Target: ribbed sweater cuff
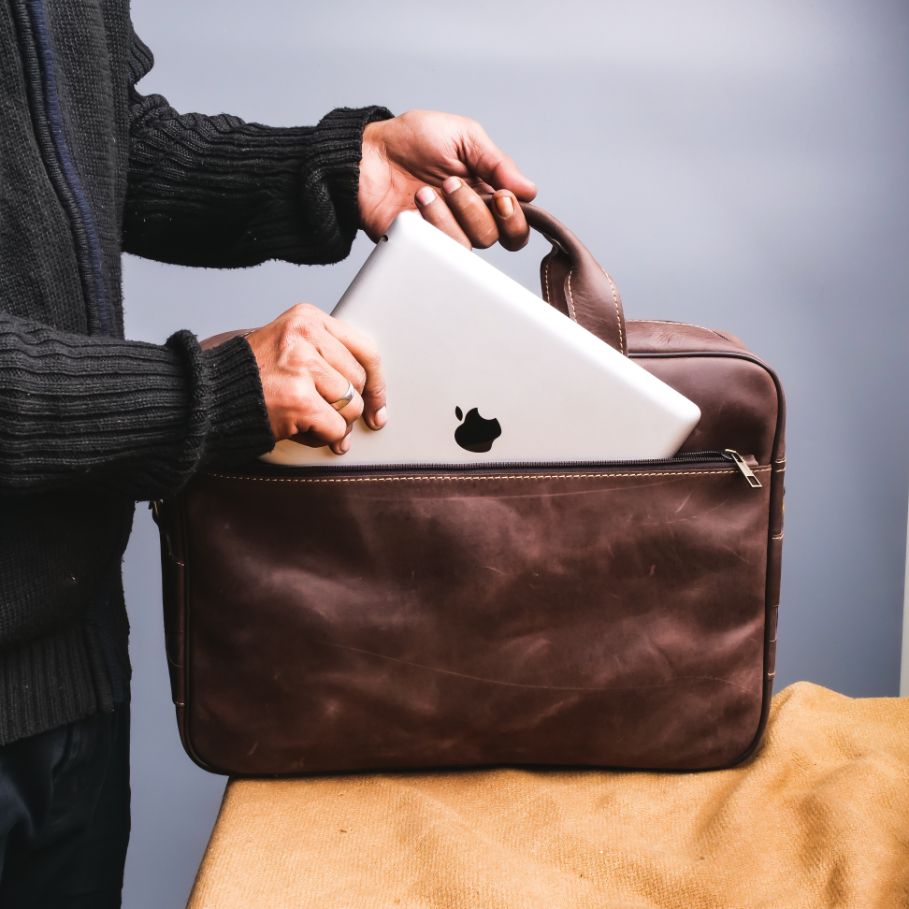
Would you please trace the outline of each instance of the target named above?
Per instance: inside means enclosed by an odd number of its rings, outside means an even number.
[[[275,443],[266,406],[257,362],[248,341],[243,336],[237,336],[217,346],[201,351],[206,385],[209,391],[209,426],[202,463],[208,466],[227,465],[248,460],[271,449]]]
[[[363,132],[369,123],[391,118],[395,116],[386,108],[379,105],[360,108],[336,108],[323,117],[315,128],[308,142],[309,152],[304,164],[302,189],[303,210],[307,217],[318,216],[317,208],[310,203],[317,194],[319,184],[323,182],[327,186],[336,213],[339,237],[327,238],[326,262],[338,261],[348,253],[360,224],[358,198],[360,161],[362,157]],[[320,221],[314,220],[310,227],[315,234],[324,229],[324,214]]]

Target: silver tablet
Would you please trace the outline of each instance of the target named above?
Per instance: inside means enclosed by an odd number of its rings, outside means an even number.
[[[674,454],[701,417],[698,406],[487,262],[423,220],[415,211],[401,212],[369,257],[331,314],[370,335],[378,346],[387,385],[388,422],[376,432],[359,419],[351,432],[351,449],[342,455],[285,439],[262,459],[288,466],[346,466],[408,464],[453,464],[513,461],[612,460],[660,458]]]

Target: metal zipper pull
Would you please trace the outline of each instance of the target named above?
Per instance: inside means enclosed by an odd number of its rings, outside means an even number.
[[[724,454],[733,462],[740,472],[745,478],[751,487],[756,488],[762,488],[762,483],[745,461],[741,454],[737,451],[732,449],[725,449]]]

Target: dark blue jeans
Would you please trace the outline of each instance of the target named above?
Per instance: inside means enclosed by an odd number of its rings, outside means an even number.
[[[129,707],[124,704],[111,713],[102,713],[0,748],[0,906],[9,909],[120,909],[124,860],[130,831],[129,798]]]

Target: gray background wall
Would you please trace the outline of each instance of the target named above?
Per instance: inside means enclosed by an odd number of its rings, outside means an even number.
[[[897,0],[808,2],[562,2],[557,5],[464,0],[455,6],[405,0],[366,4],[264,0],[255,4],[134,0],[135,27],[156,53],[157,65],[142,88],[164,93],[178,109],[231,113],[273,124],[312,123],[333,106],[384,103],[397,113],[420,106],[474,115],[540,186],[539,201],[572,226],[619,280],[629,316],[683,320],[730,329],[778,368],[788,395],[790,445],[778,685],[805,678],[857,697],[897,693],[907,491],[909,290],[909,107],[909,8]],[[134,659],[134,833],[127,869],[126,908],[182,906],[217,810],[224,780],[199,771],[179,749],[165,672],[156,536],[142,507],[125,563]],[[302,269],[278,263],[238,272],[181,269],[133,259],[126,262],[126,316],[130,336],[162,342],[173,330],[188,326],[200,335],[266,321],[300,299],[331,308],[371,246],[363,236],[342,265]],[[520,254],[494,253],[493,260],[531,287],[544,246],[537,241]]]

